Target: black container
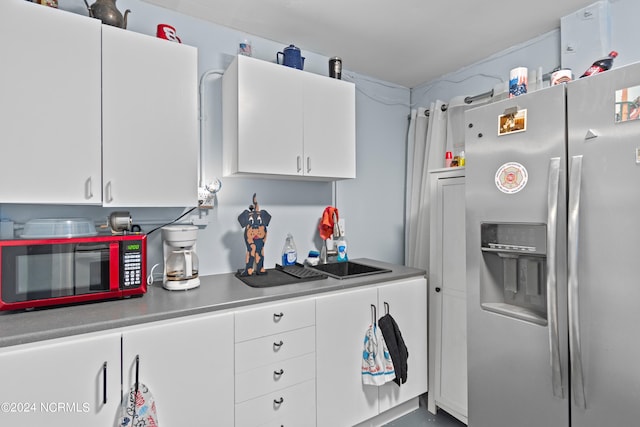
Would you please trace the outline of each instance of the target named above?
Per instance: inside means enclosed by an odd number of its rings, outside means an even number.
[[[341,58],[337,57],[332,57],[334,58],[329,59],[329,76],[333,78],[341,79],[342,69],[342,62]]]

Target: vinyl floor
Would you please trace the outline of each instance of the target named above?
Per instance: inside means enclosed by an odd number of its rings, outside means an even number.
[[[444,411],[442,410],[438,410],[436,415],[431,414],[425,407],[421,406],[419,408],[385,425],[385,427],[466,427],[466,425]]]

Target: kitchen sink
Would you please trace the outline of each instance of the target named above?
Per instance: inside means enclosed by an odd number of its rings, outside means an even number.
[[[347,261],[345,262],[338,262],[323,264],[319,264],[316,266],[306,268],[308,268],[320,271],[327,275],[338,279],[342,279],[358,277],[375,274],[391,272],[391,270],[367,265],[351,261]]]

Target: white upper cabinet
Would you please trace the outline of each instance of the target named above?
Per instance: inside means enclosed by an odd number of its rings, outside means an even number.
[[[101,24],[100,20],[28,2],[15,0],[0,2],[0,53],[3,59],[3,77],[0,82],[0,183],[0,203],[89,204],[109,206],[195,206],[197,202],[198,133],[197,98],[197,49],[191,47]]]
[[[192,47],[104,25],[102,30],[102,98],[103,142],[103,205],[108,206],[193,206],[197,205],[198,135],[197,100],[197,49]]]
[[[303,175],[297,168],[297,159],[301,154],[303,135],[302,123],[303,117],[302,81],[299,77],[300,71],[289,67],[279,66],[260,60],[239,56],[226,71],[223,77],[223,161],[224,175],[238,174],[268,174]]]
[[[1,1],[0,6],[0,55],[2,59],[2,77],[0,81],[0,193],[0,203],[46,203],[101,204],[101,111],[100,96],[101,54],[100,49],[101,27],[100,21],[23,1]]]
[[[306,72],[304,90],[304,175],[339,178],[355,178],[356,174],[355,166],[356,162],[355,125],[355,85],[351,83]]]
[[[322,180],[355,178],[355,84],[244,56],[238,56],[230,65],[223,77],[223,170],[225,177],[230,175],[288,177]]]

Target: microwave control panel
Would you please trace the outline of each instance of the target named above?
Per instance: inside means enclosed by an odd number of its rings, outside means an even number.
[[[126,240],[120,242],[120,288],[126,290],[140,287],[143,279],[142,266],[142,241],[138,240]]]

